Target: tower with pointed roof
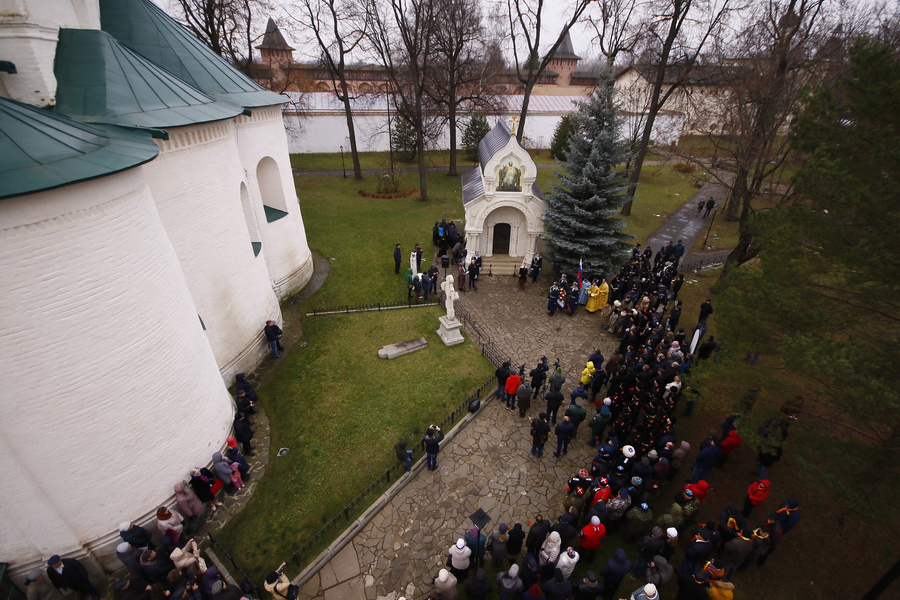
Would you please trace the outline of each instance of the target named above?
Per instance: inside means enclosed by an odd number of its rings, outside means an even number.
[[[293,63],[293,53],[295,49],[287,43],[274,20],[271,16],[268,20],[266,30],[261,44],[255,47],[260,51],[262,63],[269,68],[272,81],[279,81],[284,79],[286,75],[286,68]]]
[[[577,70],[581,57],[575,54],[574,47],[569,32],[567,32],[561,44],[553,54],[550,62],[547,67],[558,74],[557,79],[557,85],[567,86],[577,84],[572,81],[572,76]]]

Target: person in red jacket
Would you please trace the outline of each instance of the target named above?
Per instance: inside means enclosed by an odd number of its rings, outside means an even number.
[[[506,405],[509,410],[515,409],[516,399],[516,394],[521,383],[521,377],[513,368],[506,382],[505,390],[507,395]]]
[[[708,482],[704,480],[701,480],[696,483],[689,483],[685,485],[685,490],[691,490],[694,497],[701,502],[703,502],[709,491],[709,486]]]
[[[724,465],[730,454],[732,452],[742,444],[742,440],[737,430],[732,428],[723,438],[720,444],[720,448],[722,452],[718,465],[720,467]]]
[[[586,561],[589,563],[593,562],[597,549],[606,533],[606,529],[597,516],[593,516],[590,523],[583,528],[578,536],[582,548],[587,551]]]
[[[749,486],[742,511],[743,517],[748,518],[754,508],[762,504],[768,496],[770,489],[770,481],[766,479],[762,479],[754,482]]]

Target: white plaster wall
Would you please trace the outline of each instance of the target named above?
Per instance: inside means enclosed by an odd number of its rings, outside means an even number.
[[[37,106],[55,105],[56,81],[53,70],[59,27],[74,28],[100,29],[99,4],[98,0],[0,0],[0,56],[16,64],[17,74],[0,73],[0,80],[12,98]]]
[[[298,117],[296,111],[286,110],[284,114],[284,125],[287,130],[289,153],[338,153],[342,144],[347,155],[348,169],[352,166],[349,156],[348,132],[344,113],[309,112]],[[364,112],[360,111],[354,114],[354,125],[357,138],[357,143],[359,151],[389,151],[386,112]],[[529,139],[528,147],[544,148],[549,147],[556,124],[561,119],[561,115],[530,115],[526,121],[526,135]],[[439,136],[428,145],[431,149],[449,149],[449,130],[446,126]],[[492,127],[499,117],[508,122],[512,115],[497,116],[489,115],[487,120]],[[462,148],[462,136],[466,123],[463,119],[460,123],[460,129],[457,139],[458,146]],[[302,125],[298,127],[298,119]]]
[[[0,315],[0,367],[4,380],[0,426],[0,481],[4,482],[0,516],[0,556],[25,569],[52,555],[91,551],[109,557],[114,548],[97,548],[98,540],[112,540],[119,522],[140,517],[172,498],[172,487],[192,466],[208,464],[211,453],[219,449],[231,427],[232,401],[222,381],[179,264],[153,202],[141,167],[103,178],[0,202]]]
[[[240,198],[240,185],[245,176],[237,150],[236,124],[232,119],[200,125],[168,129],[169,141],[156,140],[161,149],[160,156],[145,166],[151,191],[164,226],[177,255],[223,378],[229,382],[234,373],[251,369],[266,354],[262,331],[267,319],[281,320],[278,300],[273,290],[266,264],[262,256],[254,256]]]
[[[346,120],[343,114],[312,113],[299,116],[294,112],[286,110],[284,114],[284,125],[287,130],[289,152],[294,154],[313,153],[338,153],[343,144],[349,170],[352,166],[349,155],[349,145],[345,138],[347,134]],[[353,115],[359,151],[388,151],[388,137],[386,131],[386,114],[359,113]],[[555,129],[564,114],[534,114],[526,118],[525,143],[526,148],[549,148]],[[657,143],[668,144],[679,139],[682,119],[679,115],[668,115],[662,114],[657,116],[654,126],[653,139]],[[449,134],[446,128],[432,145],[433,149],[449,149]],[[508,123],[512,115],[488,115],[488,122],[492,126],[499,117]],[[629,129],[624,125],[622,131],[623,138]],[[457,139],[461,149],[462,130]],[[626,120],[636,118],[624,114]],[[469,164],[462,157],[460,164]],[[298,127],[298,119],[302,126]]]
[[[291,171],[285,129],[280,106],[252,108],[252,115],[237,117],[237,149],[243,169],[262,244],[261,258],[266,262],[272,286],[279,298],[303,287],[312,276],[313,265]],[[278,166],[282,190],[289,215],[271,223],[266,222],[257,174],[257,166],[264,157],[272,158]]]

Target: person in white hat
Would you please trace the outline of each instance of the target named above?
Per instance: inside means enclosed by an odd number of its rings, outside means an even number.
[[[458,593],[456,588],[458,579],[446,569],[441,569],[438,575],[434,580],[435,589],[442,594],[445,600],[458,600]]]
[[[655,585],[650,582],[634,591],[630,596],[630,600],[659,600],[659,594]]]
[[[454,546],[451,546],[449,550],[451,572],[459,579],[463,579],[467,576],[470,565],[470,559],[472,551],[465,543],[464,538],[459,538]]]

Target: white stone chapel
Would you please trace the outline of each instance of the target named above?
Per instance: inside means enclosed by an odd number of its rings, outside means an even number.
[[[479,166],[462,176],[462,191],[465,214],[465,232],[467,239],[467,262],[477,250],[483,258],[486,268],[489,263],[495,271],[505,273],[521,264],[523,260],[530,262],[536,251],[538,241],[543,232],[543,216],[546,206],[541,192],[536,184],[537,168],[526,149],[521,146],[501,120],[481,141],[478,148]]]

